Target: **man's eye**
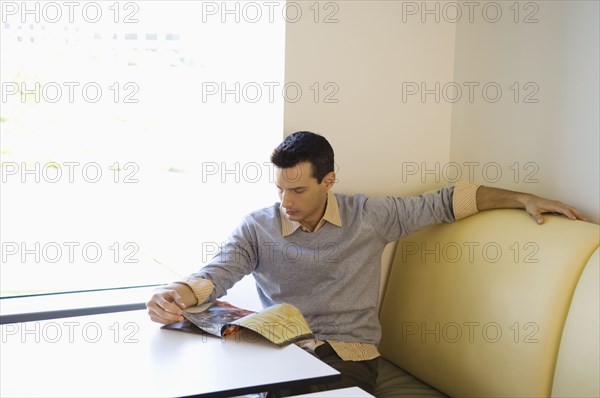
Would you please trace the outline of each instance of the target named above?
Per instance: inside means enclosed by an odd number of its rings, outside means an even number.
[[[306,192],[302,189],[297,189],[299,190],[295,190],[295,193],[302,194],[300,193]]]

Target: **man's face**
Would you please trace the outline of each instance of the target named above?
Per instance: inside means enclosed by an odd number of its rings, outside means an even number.
[[[276,168],[275,180],[282,206],[288,219],[298,222],[306,228],[312,231],[316,226],[323,215],[327,199],[327,193],[335,181],[335,176],[333,172],[327,174],[321,183],[317,183],[317,180],[313,177],[311,163],[309,162],[302,162],[295,166],[282,169]]]

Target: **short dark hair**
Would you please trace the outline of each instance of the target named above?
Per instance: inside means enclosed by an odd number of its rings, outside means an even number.
[[[311,163],[313,176],[319,184],[328,173],[334,171],[334,153],[333,149],[327,140],[322,135],[307,131],[298,131],[285,138],[285,139],[273,152],[271,158],[272,163],[279,168],[286,168],[293,167],[303,162],[307,161]]]

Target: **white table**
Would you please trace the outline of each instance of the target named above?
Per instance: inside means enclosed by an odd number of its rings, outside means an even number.
[[[265,340],[252,341],[230,338],[225,341],[219,338],[161,329],[159,325],[150,321],[145,310],[1,325],[0,368],[0,396],[54,397],[145,397],[202,395],[214,397],[227,397],[313,382],[331,381],[340,376],[338,372],[294,345],[280,348]]]

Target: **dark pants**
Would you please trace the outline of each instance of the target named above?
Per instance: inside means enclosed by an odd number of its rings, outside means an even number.
[[[295,388],[271,392],[266,396],[269,398],[278,398],[329,390],[357,386],[374,396],[375,384],[377,378],[378,358],[366,361],[345,361],[340,358],[329,344],[326,343],[316,348],[315,355],[324,362],[338,371],[342,374],[341,380],[335,382]]]

